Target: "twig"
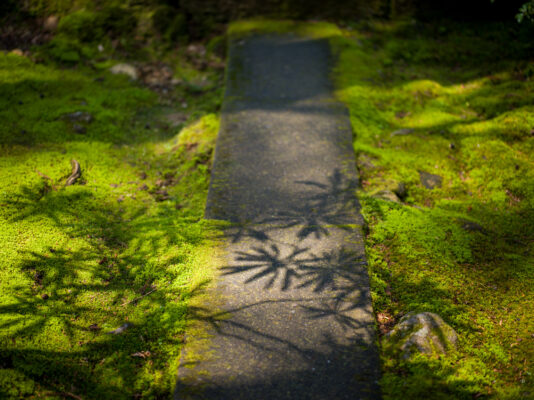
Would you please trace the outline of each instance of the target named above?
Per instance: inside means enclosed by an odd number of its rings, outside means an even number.
[[[65,397],[69,397],[73,398],[77,400],[83,400],[83,398],[70,392],[62,392],[61,394]]]
[[[79,162],[72,158],[71,162],[72,168],[72,172],[70,176],[68,178],[66,182],[65,186],[69,186],[75,183],[77,179],[81,176],[81,168]]]
[[[52,181],[52,179],[38,170],[36,170],[37,174],[43,178],[48,180]]]
[[[157,286],[156,288],[155,288],[143,295],[128,302],[122,304],[122,306],[125,306],[138,301],[139,300],[158,290]]]

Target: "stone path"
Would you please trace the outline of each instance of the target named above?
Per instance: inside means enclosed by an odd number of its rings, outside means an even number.
[[[207,324],[213,337],[208,339],[190,334],[182,359],[175,395],[175,399],[375,399],[380,397],[378,388],[379,368],[361,227],[362,220],[354,190],[357,182],[350,123],[346,109],[334,99],[329,79],[331,58],[328,42],[285,35],[261,35],[231,42],[223,112],[206,212],[206,218],[226,220],[236,223],[226,233],[227,263],[221,268],[218,283],[210,295],[219,301],[222,312],[210,312],[209,307],[194,309],[192,314]]]

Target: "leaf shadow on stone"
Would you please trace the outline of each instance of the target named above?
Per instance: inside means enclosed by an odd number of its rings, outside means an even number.
[[[274,216],[263,219],[257,224],[267,224],[280,225],[286,228],[297,226],[301,227],[297,235],[299,239],[304,239],[311,235],[318,239],[328,235],[328,226],[342,226],[359,222],[358,214],[360,206],[355,194],[357,187],[357,181],[348,177],[336,168],[328,177],[326,183],[311,181],[296,181],[295,184],[304,187],[309,194],[297,208],[291,208]]]

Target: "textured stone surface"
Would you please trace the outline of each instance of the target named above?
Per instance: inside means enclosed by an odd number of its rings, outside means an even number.
[[[198,335],[189,334],[179,371],[175,397],[181,399],[353,399],[378,398],[379,363],[374,342],[374,326],[365,257],[360,226],[362,222],[355,190],[358,180],[355,165],[350,124],[346,110],[332,98],[329,79],[330,54],[328,42],[287,36],[256,36],[231,43],[227,87],[205,217],[235,222],[225,235],[226,265],[222,266],[217,284],[210,294],[219,307],[205,306],[193,310],[192,315],[199,323]]]
[[[393,191],[389,190],[382,190],[373,195],[374,199],[375,198],[381,199],[397,203],[401,203],[399,198]]]
[[[436,314],[428,312],[418,313],[408,313],[402,318],[392,331],[385,336],[385,346],[386,350],[400,354],[402,358],[407,359],[418,353],[430,354],[435,353],[445,353],[449,350],[455,348],[458,340],[457,335],[453,328],[446,324],[440,316]]]
[[[123,63],[119,63],[110,68],[110,72],[114,74],[124,74],[128,76],[133,80],[137,80],[139,77],[139,73],[138,69],[134,66],[130,64]]]
[[[430,189],[439,188],[442,186],[442,182],[443,178],[441,176],[423,171],[419,171],[420,179],[421,182],[425,188]]]

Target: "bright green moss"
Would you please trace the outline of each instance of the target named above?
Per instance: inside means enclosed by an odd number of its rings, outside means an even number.
[[[533,115],[533,83],[522,59],[527,53],[522,45],[505,38],[514,27],[443,25],[450,32],[447,39],[428,27],[402,24],[372,24],[365,32],[353,31],[349,37],[333,39],[338,58],[335,76],[338,96],[348,106],[355,135],[354,147],[358,157],[362,188],[360,197],[370,232],[366,241],[375,313],[393,318],[409,311],[430,311],[438,313],[458,331],[460,342],[459,353],[437,359],[420,356],[419,360],[401,361],[383,353],[384,372],[382,386],[384,398],[470,398],[487,394],[500,399],[527,398],[533,394],[532,365],[533,354],[528,338],[534,327],[527,314],[533,306],[534,258],[530,244],[534,242],[532,204],[534,200]],[[374,198],[373,194],[384,189],[395,190],[402,181],[407,190],[404,202],[398,204]],[[419,171],[441,175],[442,187],[429,190],[420,181]]]
[[[198,296],[198,288],[213,278],[213,248],[218,235],[217,226],[202,219],[209,178],[209,170],[218,124],[216,90],[207,96],[180,94],[194,108],[179,125],[170,127],[166,119],[167,109],[159,105],[156,94],[129,82],[127,78],[101,71],[58,69],[52,66],[38,65],[23,57],[0,54],[0,115],[3,121],[0,133],[0,243],[0,398],[54,397],[67,392],[89,398],[171,397],[180,349],[187,322],[188,303]],[[64,182],[71,171],[70,159],[80,161],[82,178],[74,185],[66,187]],[[201,146],[188,148],[174,138],[182,129]],[[89,113],[91,121],[76,121],[70,115],[77,112]],[[115,335],[107,333],[125,324],[130,324],[123,334]],[[74,123],[84,126],[86,132],[76,132]]]
[[[276,20],[254,19],[236,21],[230,25],[227,32],[229,36],[234,37],[258,33],[266,34],[271,33],[281,34],[290,33],[317,39],[325,39],[341,35],[341,32],[337,26],[333,24],[324,22],[308,23],[303,23],[287,20]]]

